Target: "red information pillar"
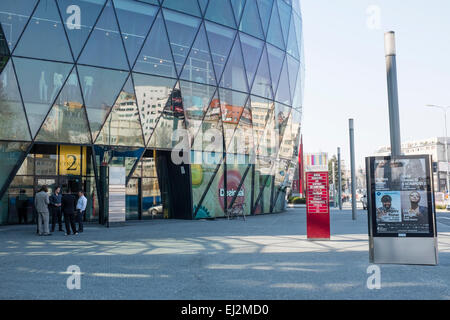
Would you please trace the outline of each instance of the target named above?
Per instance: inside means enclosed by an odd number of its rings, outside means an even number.
[[[330,240],[330,220],[329,197],[329,189],[328,172],[306,172],[307,214],[307,238],[312,240],[317,239],[323,239]]]

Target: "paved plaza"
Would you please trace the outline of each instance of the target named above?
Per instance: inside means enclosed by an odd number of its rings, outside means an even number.
[[[281,214],[248,217],[247,221],[222,219],[197,221],[159,220],[140,222],[127,222],[125,226],[108,228],[94,224],[86,225],[84,233],[77,236],[64,236],[62,232],[56,232],[50,237],[39,237],[35,235],[35,226],[10,226],[0,227],[0,268],[0,299],[226,299],[450,299],[450,214],[440,213],[438,220],[440,259],[439,266],[421,266],[381,265],[381,290],[370,290],[366,287],[368,260],[367,220],[366,211],[359,211],[357,221],[352,221],[350,210],[332,210],[332,241],[306,241],[306,216],[304,208],[292,208]],[[66,270],[70,265],[77,265],[81,270],[81,290],[68,290],[66,284],[69,275]]]

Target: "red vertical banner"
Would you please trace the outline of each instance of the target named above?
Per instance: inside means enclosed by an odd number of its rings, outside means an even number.
[[[318,240],[322,239],[329,240],[330,238],[330,219],[329,196],[329,183],[328,172],[306,172],[306,194],[307,216],[307,238],[313,240],[317,239]]]
[[[300,149],[298,153],[298,162],[299,171],[298,169],[299,177],[299,192],[303,197],[304,190],[303,185],[304,187],[304,178],[303,171],[304,166],[303,161],[303,138],[301,134],[300,148],[298,149]]]

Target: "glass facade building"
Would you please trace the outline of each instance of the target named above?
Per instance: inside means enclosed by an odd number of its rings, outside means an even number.
[[[286,187],[291,183],[296,165],[302,112],[304,70],[300,0],[1,0],[0,9],[0,224],[18,223],[19,198],[25,194],[29,201],[25,208],[29,223],[33,216],[32,200],[39,185],[85,190],[88,198],[87,220],[104,222],[107,210],[108,166],[126,167],[126,219],[149,219],[157,217],[192,219],[222,217],[226,209],[237,203],[245,204],[245,214],[275,213],[283,210]],[[173,162],[173,149],[180,145],[187,146],[181,153],[191,161],[178,165]]]

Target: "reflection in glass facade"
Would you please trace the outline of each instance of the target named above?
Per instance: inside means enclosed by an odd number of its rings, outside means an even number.
[[[177,143],[171,134],[179,128],[189,131],[192,211],[192,218],[211,218],[223,216],[227,208],[236,203],[245,205],[246,214],[282,212],[286,186],[290,185],[295,168],[301,126],[304,71],[302,39],[302,22],[299,0],[144,0],[1,0],[0,8],[0,198],[23,187],[31,197],[37,181],[43,177],[57,177],[55,181],[66,181],[60,162],[63,145],[87,147],[88,152],[83,157],[89,172],[80,173],[80,178],[91,195],[101,189],[99,175],[100,162],[109,159],[111,165],[123,163],[127,168],[127,219],[152,218],[148,211],[163,202],[159,175],[156,151],[172,150]],[[46,152],[34,151],[36,145],[46,145]],[[9,210],[2,201],[1,217]],[[99,203],[93,203],[94,213]]]

